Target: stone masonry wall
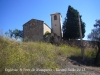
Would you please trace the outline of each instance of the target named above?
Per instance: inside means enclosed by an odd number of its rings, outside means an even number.
[[[43,21],[34,19],[31,19],[31,20],[24,24],[23,27],[24,34],[24,38],[26,38],[30,40],[35,40],[33,41],[38,40],[42,40],[43,38]]]
[[[79,47],[81,47],[81,41],[79,40],[68,40],[70,41],[66,40],[64,40],[60,43],[66,44],[72,46],[70,45],[75,45]],[[97,48],[97,45],[93,43],[96,43],[93,41],[83,40],[83,47],[86,48]]]

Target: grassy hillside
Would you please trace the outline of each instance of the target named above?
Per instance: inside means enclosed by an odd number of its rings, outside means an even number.
[[[50,69],[61,68],[62,66],[61,57],[67,58],[66,59],[71,57],[72,56],[80,56],[81,52],[80,52],[81,50],[79,48],[75,47],[71,47],[66,45],[62,45],[58,46],[50,44],[51,43],[37,42],[16,42],[16,41],[5,38],[2,36],[0,36],[0,75],[12,75],[16,74],[17,75],[24,75],[23,73],[25,72],[21,71],[18,71],[22,68],[25,68],[30,69],[35,68]],[[95,57],[95,53],[97,53],[93,50],[90,50],[86,49],[85,52],[85,57],[89,58],[93,58]],[[17,69],[19,70],[15,72],[5,71],[5,69],[10,69],[8,68]],[[30,75],[31,72],[29,71],[27,71],[26,75]]]

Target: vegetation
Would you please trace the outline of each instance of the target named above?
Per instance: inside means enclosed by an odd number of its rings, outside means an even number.
[[[46,31],[43,37],[45,38],[49,38],[47,37],[51,34],[50,33],[49,31]]]
[[[68,58],[72,56],[80,56],[80,49],[76,47],[72,47],[65,45],[56,46],[49,43],[37,42],[17,42],[13,40],[6,38],[2,36],[0,36],[0,73],[1,73],[0,75],[6,75],[4,74],[9,73],[9,75],[13,75],[16,73],[14,72],[5,72],[5,68],[11,68],[15,69],[26,68],[30,69],[35,68],[50,69],[61,68],[62,66],[61,61],[60,63],[61,59],[60,57],[63,57]],[[88,58],[94,58],[95,56],[95,51],[93,50],[86,50],[85,55]],[[22,71],[17,71],[16,74],[19,75],[23,75],[25,73],[28,75],[30,75],[31,72],[30,71],[26,72]]]
[[[45,35],[45,37],[49,35],[51,33],[48,31],[46,31],[44,37]]]
[[[100,65],[100,20],[96,20],[96,24],[95,22],[94,27],[95,27],[88,36],[89,39],[93,41],[96,41],[96,43],[95,43],[98,47],[98,51],[95,59],[95,63],[96,65]]]
[[[64,21],[63,24],[63,38],[68,40],[71,39],[79,39],[80,35],[79,30],[79,23],[78,14],[79,12],[77,10],[70,6],[68,6],[68,10]],[[81,26],[82,31],[82,35],[83,39],[85,35],[85,24],[82,20],[81,17],[83,16],[80,16]]]
[[[19,38],[23,38],[23,31],[21,30],[16,29],[14,30],[10,30],[10,28],[8,32],[5,32],[6,36],[10,37],[11,38],[15,38],[17,40]]]

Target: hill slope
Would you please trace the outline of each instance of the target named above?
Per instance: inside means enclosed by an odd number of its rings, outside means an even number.
[[[72,47],[66,45],[62,45],[58,46],[50,44],[51,43],[37,42],[17,42],[13,40],[7,39],[9,38],[5,38],[2,36],[0,36],[0,75],[16,75],[14,74],[21,75],[67,75],[65,74],[70,75],[68,74],[73,75],[83,75],[81,74],[85,75],[94,72],[91,70],[94,70],[96,74],[99,74],[100,69],[96,68],[97,69],[91,69],[91,67],[87,68],[81,64],[75,61],[71,60],[72,57],[77,57],[76,59],[80,61],[81,57],[80,59],[81,54],[80,49],[74,46]],[[85,53],[85,57],[91,59],[95,57],[95,51],[93,50],[86,50]],[[77,70],[77,71],[73,71],[73,70]],[[80,69],[81,72],[79,72]],[[72,65],[75,64],[77,65]],[[45,71],[47,72],[44,72]]]

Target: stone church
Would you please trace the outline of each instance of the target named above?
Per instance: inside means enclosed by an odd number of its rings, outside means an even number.
[[[23,25],[23,32],[24,38],[28,38],[27,39],[36,41],[39,40],[44,40],[43,36],[44,36],[47,31],[51,33],[50,37],[51,36],[53,36],[57,39],[54,40],[58,40],[56,41],[61,40],[62,36],[62,17],[60,13],[55,13],[50,15],[51,17],[51,28],[43,21],[35,19],[32,19],[27,22]]]

